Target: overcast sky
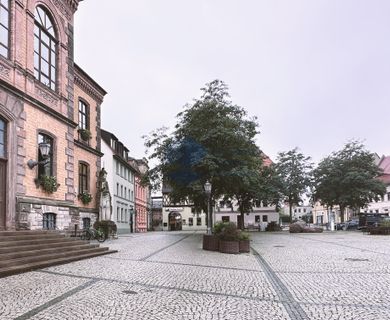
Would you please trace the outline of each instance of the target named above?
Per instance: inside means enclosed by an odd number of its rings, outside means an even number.
[[[338,150],[350,139],[362,139],[370,151],[390,155],[389,123],[390,117],[390,0],[267,0],[86,0],[81,2],[75,17],[75,61],[108,92],[102,107],[102,127],[114,133],[129,148],[132,157],[144,157],[144,149],[142,136],[163,125],[173,127],[176,115],[185,104],[200,96],[200,87],[217,78],[227,82],[233,102],[245,108],[249,114],[257,116],[260,124],[259,147],[274,160],[279,151],[289,150],[297,146],[304,154],[309,155],[317,162],[332,151]]]

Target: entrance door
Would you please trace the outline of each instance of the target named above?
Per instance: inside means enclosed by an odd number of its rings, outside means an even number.
[[[6,215],[6,171],[7,163],[4,159],[0,159],[0,229],[5,229]]]

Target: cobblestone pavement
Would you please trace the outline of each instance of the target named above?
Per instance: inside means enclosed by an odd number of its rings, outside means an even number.
[[[293,320],[310,319],[390,319],[389,291],[390,279],[390,238],[379,236],[371,236],[356,232],[339,232],[335,233],[292,235],[285,233],[252,233],[251,254],[230,255],[201,250],[202,233],[189,233],[183,232],[138,234],[121,237],[117,240],[108,241],[107,245],[120,251],[114,254],[0,279],[0,319],[157,319],[204,319],[208,320],[225,319],[289,319]]]

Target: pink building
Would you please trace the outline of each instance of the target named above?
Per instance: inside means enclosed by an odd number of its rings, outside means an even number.
[[[150,205],[150,191],[148,187],[141,184],[142,175],[145,174],[148,169],[148,165],[146,159],[132,159],[129,161],[133,167],[137,169],[137,172],[135,178],[135,206],[136,210],[135,215],[135,232],[147,232],[148,228],[148,219],[149,211],[151,210]]]
[[[18,1],[0,0],[0,210],[0,230],[27,229],[68,229],[91,225],[98,217],[97,198],[97,175],[100,169],[100,107],[106,92],[86,73],[73,62],[73,46],[74,15],[81,0],[28,0]]]

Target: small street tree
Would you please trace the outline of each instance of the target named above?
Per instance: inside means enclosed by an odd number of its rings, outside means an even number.
[[[249,203],[248,199],[252,198],[255,184],[259,181],[257,172],[262,165],[261,153],[254,140],[258,132],[257,118],[250,118],[245,110],[230,101],[226,85],[221,80],[215,80],[202,89],[203,95],[191,105],[187,105],[184,110],[177,115],[177,123],[173,132],[169,133],[161,128],[145,138],[145,146],[153,150],[148,159],[157,160],[158,165],[148,171],[148,178],[155,190],[163,183],[170,186],[170,198],[175,202],[190,200],[197,209],[206,209],[206,196],[203,189],[204,184],[208,179],[212,185],[212,192],[211,196],[214,200],[227,195],[235,196],[239,202],[243,212],[248,210]]]
[[[341,215],[341,221],[344,222],[344,217],[345,209],[349,207],[354,210],[358,210],[374,200],[379,200],[379,198],[385,194],[386,188],[383,182],[376,178],[382,173],[379,168],[374,162],[374,155],[365,149],[364,145],[357,141],[353,141],[346,144],[342,150],[333,153],[321,161],[318,166],[314,171],[314,183],[313,200],[318,202],[331,208],[337,205],[339,206]]]
[[[306,193],[311,183],[311,177],[312,165],[310,157],[306,157],[295,148],[294,149],[286,152],[279,152],[275,166],[276,172],[279,176],[282,182],[280,192],[288,203],[289,207],[290,222],[292,222],[292,207],[299,204],[302,200],[302,196]]]

